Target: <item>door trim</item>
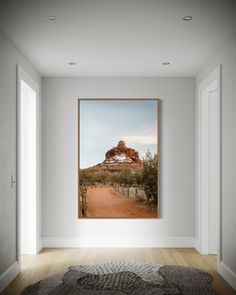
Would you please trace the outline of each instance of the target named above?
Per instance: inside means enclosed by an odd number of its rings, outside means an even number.
[[[38,151],[39,143],[38,126],[39,122],[38,118],[39,98],[39,86],[33,78],[18,64],[17,67],[17,97],[16,101],[17,113],[17,156],[17,178],[16,176],[17,182],[17,260],[21,266],[21,198],[20,193],[21,189],[20,185],[21,181],[20,169],[21,171],[20,156],[21,152],[20,147],[20,138],[21,140],[20,125],[21,118],[20,109],[21,87],[21,80],[24,80],[36,93],[36,207],[39,203],[38,201],[40,196],[39,193],[39,184],[38,180],[39,176],[39,172],[38,165],[40,164],[38,161]],[[38,240],[38,231],[40,227],[41,219],[38,212],[38,208],[36,208],[36,250],[34,254],[38,253],[41,250],[40,243]]]
[[[218,221],[218,241],[217,250],[218,264],[221,259],[222,248],[221,243],[222,243],[221,218],[221,189],[221,181],[222,177],[221,166],[221,144],[222,140],[221,131],[221,71],[221,65],[218,65],[210,74],[199,86],[197,90],[197,127],[196,134],[197,138],[196,167],[197,167],[196,172],[196,213],[198,233],[198,241],[196,245],[196,249],[202,254],[209,254],[208,231],[209,224],[208,216],[204,215],[201,209],[202,202],[201,185],[201,145],[202,141],[201,126],[201,94],[211,82],[217,80],[218,98],[218,127],[217,125],[218,133],[218,164],[217,162],[219,183],[218,190],[218,207],[217,211],[218,211],[217,217]]]

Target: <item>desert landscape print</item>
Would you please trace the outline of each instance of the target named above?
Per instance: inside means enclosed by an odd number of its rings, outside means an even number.
[[[159,207],[159,164],[160,160],[159,149],[160,144],[159,133],[159,125],[160,103],[158,99],[79,99],[78,109],[79,127],[79,158],[78,176],[79,190],[78,198],[79,204],[79,218],[157,218],[160,216]]]

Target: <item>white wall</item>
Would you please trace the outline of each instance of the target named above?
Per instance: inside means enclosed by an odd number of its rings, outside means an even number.
[[[236,148],[236,79],[236,34],[232,38],[208,64],[201,72],[198,76],[196,82],[196,89],[217,65],[222,64],[222,190],[221,223],[221,245],[218,269],[225,279],[227,279],[235,289],[236,287],[236,237],[235,233],[236,225],[236,220],[235,216],[236,210],[236,189],[235,185],[236,173],[236,158],[235,154]]]
[[[16,175],[16,95],[17,91],[16,84],[16,70],[17,64],[20,64],[32,77],[41,87],[41,78],[37,72],[29,63],[4,34],[0,31],[0,291],[17,272],[16,264],[17,266],[16,231],[16,188],[11,189],[10,182],[11,175]],[[40,188],[38,192],[38,213],[39,225],[37,235],[41,238],[40,218]],[[38,121],[38,139],[40,145],[40,134],[41,130],[40,125],[40,110],[39,108]],[[41,161],[41,151],[39,148],[37,157],[39,165]],[[40,187],[40,164],[37,171],[38,175],[38,186]]]
[[[43,227],[44,245],[49,246],[176,246],[192,246],[195,235],[195,103],[195,78],[76,78],[43,78],[43,213]],[[79,220],[77,216],[78,208],[77,194],[78,180],[77,176],[78,144],[77,114],[78,108],[77,97],[86,98],[127,98],[160,97],[162,101],[161,136],[161,218],[156,220],[141,220],[123,219],[119,220],[105,219]]]

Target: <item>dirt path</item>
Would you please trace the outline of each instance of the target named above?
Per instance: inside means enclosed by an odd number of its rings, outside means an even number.
[[[152,210],[145,207],[137,204],[134,200],[123,197],[117,192],[112,188],[88,188],[87,195],[88,217],[113,218],[154,218],[158,216],[156,210]]]

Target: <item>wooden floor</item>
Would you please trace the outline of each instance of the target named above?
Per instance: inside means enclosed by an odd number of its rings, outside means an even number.
[[[80,264],[95,264],[107,262],[113,260],[120,260],[146,262],[160,264],[169,264],[186,266],[198,268],[207,271],[213,275],[213,289],[221,295],[236,295],[236,293],[222,278],[216,271],[216,256],[212,255],[201,255],[194,249],[167,249],[157,248],[153,249],[145,248],[132,248],[126,249],[121,248],[117,249],[44,249],[37,255],[26,255],[22,256],[22,271],[2,294],[7,295],[18,295],[26,286],[44,278],[51,274],[65,270],[68,266]]]

